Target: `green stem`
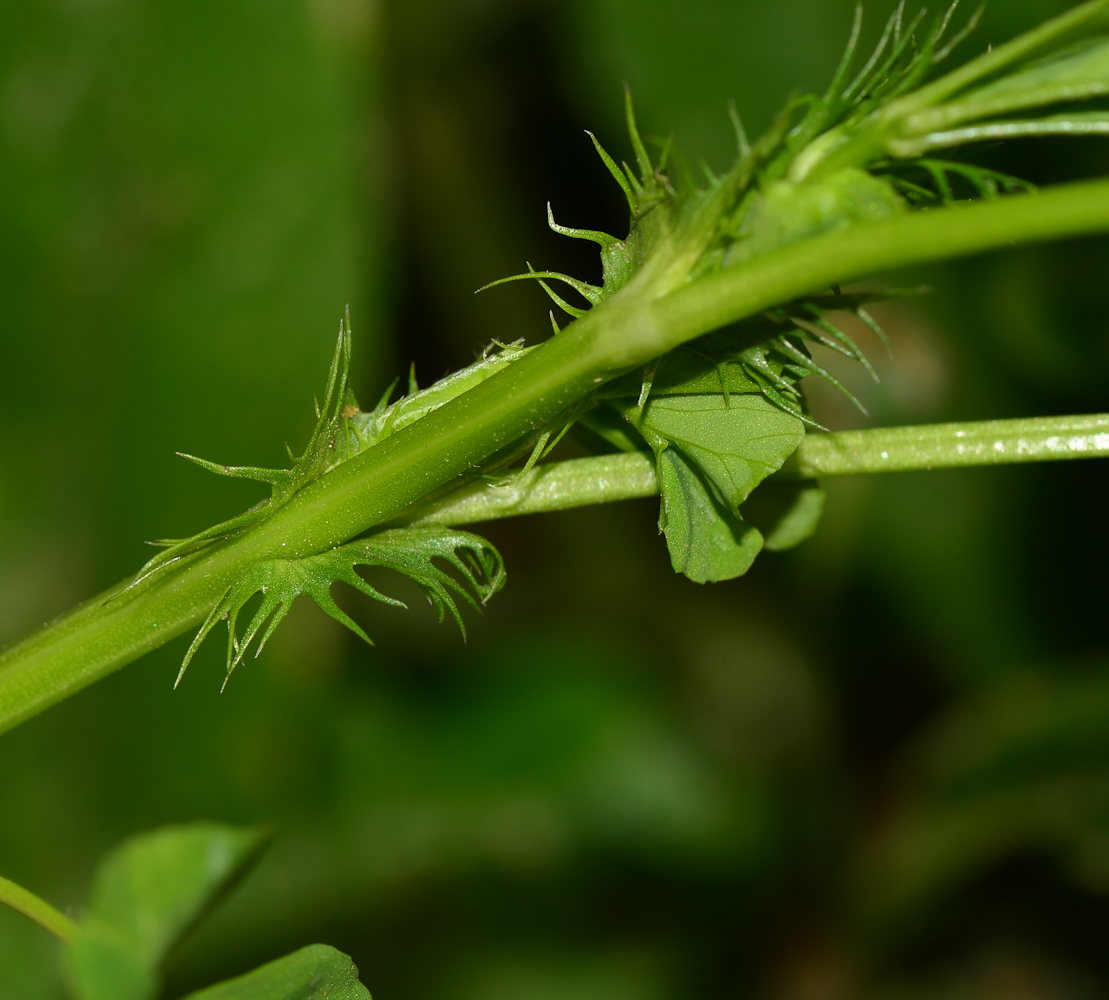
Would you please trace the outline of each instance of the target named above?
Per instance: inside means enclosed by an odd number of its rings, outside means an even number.
[[[0,904],[4,904],[23,914],[40,925],[65,944],[71,944],[78,931],[78,925],[58,910],[34,894],[8,879],[0,877]]]
[[[332,547],[386,521],[572,406],[613,375],[641,364],[701,334],[814,291],[893,269],[1046,239],[1089,234],[1109,229],[1109,180],[1061,187],[1036,194],[933,211],[857,226],[802,242],[686,285],[654,301],[615,295],[518,362],[313,482],[259,526],[234,539],[202,551],[122,594],[123,584],[83,605],[0,654],[0,731],[5,730],[196,625],[246,567],[257,560],[308,555]]]
[[[659,491],[654,458],[647,453],[635,452],[590,457],[540,465],[505,487],[479,482],[461,488],[443,499],[421,507],[411,515],[398,518],[397,524],[440,524],[457,526],[529,514],[550,512],[623,500],[657,495]]]
[[[783,471],[805,478],[884,472],[938,469],[1104,457],[1109,457],[1109,413],[1084,416],[1052,417],[911,426],[808,435]]]
[[[793,478],[809,478],[1104,457],[1109,457],[1109,414],[911,426],[808,435],[777,476]],[[399,518],[397,523],[461,525],[535,513],[544,513],[659,494],[654,458],[646,453],[636,452],[571,460],[540,466],[505,488],[476,482],[443,499],[420,508],[412,517]]]
[[[769,303],[778,303],[831,286],[844,284],[898,268],[963,257],[986,250],[1104,231],[1109,223],[1109,182],[1100,181],[1063,186],[1031,194],[930,211],[913,213],[819,237],[751,261],[733,271],[725,270],[681,288],[656,304],[653,313],[657,327],[678,342],[767,308]]]

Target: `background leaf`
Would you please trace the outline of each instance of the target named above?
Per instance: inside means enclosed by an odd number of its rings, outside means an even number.
[[[143,834],[124,843],[102,861],[96,872],[89,900],[80,922],[80,932],[67,952],[67,963],[75,987],[82,1000],[146,1000],[156,994],[159,984],[158,969],[168,952],[245,870],[254,862],[270,837],[267,832],[213,824],[198,823]]]
[[[185,1000],[370,1000],[370,992],[358,981],[358,971],[349,957],[327,945],[310,945],[283,958],[269,963],[242,976],[189,995]]]

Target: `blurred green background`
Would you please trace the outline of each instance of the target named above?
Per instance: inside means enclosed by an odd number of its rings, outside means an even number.
[[[817,538],[788,555],[764,555],[746,579],[703,588],[671,574],[652,500],[497,524],[486,531],[508,559],[510,585],[471,626],[468,645],[420,604],[410,613],[349,601],[378,644],[367,649],[312,607],[298,607],[260,659],[243,666],[221,696],[221,643],[211,641],[174,692],[184,638],[0,738],[0,870],[63,907],[83,898],[94,860],[128,833],[201,817],[278,826],[276,848],[170,965],[170,998],[319,939],[351,953],[377,1000],[597,1000],[1098,997],[1109,995],[1109,641],[1106,634],[1106,465],[1072,464],[831,481],[826,519]],[[757,132],[794,87],[818,88],[831,72],[849,28],[850,0],[22,0],[0,6],[0,643],[9,641],[126,574],[148,556],[143,539],[193,532],[254,502],[262,494],[179,461],[176,448],[231,463],[274,464],[306,438],[344,303],[356,319],[356,389],[368,400],[414,359],[423,382],[469,362],[489,340],[541,339],[549,328],[542,293],[521,283],[474,298],[473,288],[531,262],[598,275],[590,247],[553,236],[543,222],[549,198],[561,223],[618,230],[627,220],[582,128],[623,154],[620,81],[632,83],[643,125],[722,166],[729,155],[728,97]],[[934,294],[882,313],[897,349],[880,388],[863,386],[877,424],[1109,410],[1109,242],[1088,241],[1005,254],[900,278],[931,283]],[[0,911],[0,999],[45,1000],[63,996],[54,942],[27,921]],[[1087,139],[976,154],[1041,183],[1107,172],[1109,144]],[[996,0],[967,51],[1001,41],[1070,5],[1063,0]],[[816,390],[816,412],[835,427],[859,426],[859,417]],[[868,8],[870,38],[889,5]]]

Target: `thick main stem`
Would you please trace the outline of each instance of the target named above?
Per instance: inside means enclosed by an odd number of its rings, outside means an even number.
[[[615,373],[643,363],[699,335],[800,296],[887,270],[1050,238],[1088,234],[1109,229],[1109,180],[1057,188],[1043,193],[907,216],[826,234],[699,280],[652,302],[615,296],[508,368],[317,480],[256,528],[235,539],[197,554],[123,594],[120,588],[91,600],[0,655],[0,732],[158,646],[199,622],[246,566],[261,559],[302,556],[325,550],[389,519],[567,409]]]

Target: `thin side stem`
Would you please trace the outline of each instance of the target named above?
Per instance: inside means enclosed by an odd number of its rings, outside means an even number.
[[[871,430],[808,435],[783,471],[805,478],[916,470],[925,470],[1105,457],[1109,457],[1109,413],[1095,415],[1021,419],[884,428]]]
[[[58,910],[28,890],[5,878],[0,877],[0,902],[23,914],[48,931],[65,944],[71,944],[78,931],[78,925]]]
[[[808,435],[777,476],[784,478],[810,478],[1091,458],[1109,457],[1109,414],[924,425]],[[646,453],[635,452],[571,460],[539,466],[507,488],[476,483],[421,509],[411,517],[398,519],[398,523],[460,525],[657,495],[659,491],[654,459]]]
[[[304,556],[323,551],[391,519],[432,492],[466,474],[486,458],[568,410],[605,381],[702,334],[800,296],[888,270],[1041,240],[1096,233],[1109,229],[1109,181],[1103,180],[972,205],[922,212],[826,234],[696,281],[653,301],[617,293],[519,361],[308,485],[257,528],[194,555],[123,594],[123,585],[88,602],[0,654],[0,732],[16,724],[198,624],[246,567],[260,560]]]
[[[414,515],[397,519],[399,524],[439,524],[455,526],[529,514],[542,513],[657,495],[659,490],[654,460],[647,454],[636,452],[583,458],[540,465],[508,486],[496,486],[481,482],[463,487],[441,500],[420,508]]]

